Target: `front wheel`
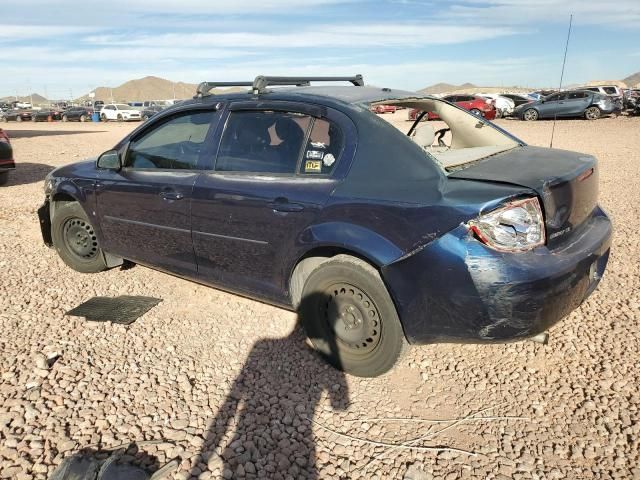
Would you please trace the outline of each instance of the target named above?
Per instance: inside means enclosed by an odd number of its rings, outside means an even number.
[[[523,119],[526,121],[535,121],[539,118],[538,112],[534,109],[527,109],[523,114]]]
[[[471,113],[477,116],[482,116],[482,112],[478,109],[474,108],[470,110]]]
[[[338,255],[323,263],[311,272],[305,283],[299,308],[299,317],[308,337],[315,349],[337,368],[353,375],[364,377],[373,377],[381,375],[390,370],[399,360],[408,346],[393,302],[377,270],[362,260],[346,255]]]
[[[101,114],[100,117],[101,121],[103,122],[107,122],[108,120],[105,114]]]
[[[82,207],[76,202],[69,202],[61,204],[57,204],[55,208],[51,226],[52,239],[55,248],[62,260],[71,268],[82,273],[96,273],[107,269],[103,253],[99,246],[94,229]]]
[[[588,120],[595,120],[601,117],[601,112],[599,108],[595,106],[591,107],[587,108],[585,112],[585,118]]]
[[[85,115],[81,115],[79,119],[81,121],[79,122],[84,122],[86,121],[86,117]]]
[[[63,115],[62,117],[62,121],[64,122],[68,122],[68,117],[67,115]]]
[[[16,119],[17,122],[22,122],[23,120],[21,116],[17,116]]]
[[[117,120],[118,122],[122,122],[123,120],[123,118],[121,114],[118,114],[117,116]]]

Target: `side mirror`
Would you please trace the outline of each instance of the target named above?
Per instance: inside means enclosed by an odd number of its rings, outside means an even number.
[[[122,162],[119,154],[117,150],[110,150],[105,152],[98,157],[97,164],[97,168],[119,171],[122,167]]]

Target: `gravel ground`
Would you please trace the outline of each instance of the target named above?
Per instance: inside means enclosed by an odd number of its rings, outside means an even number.
[[[613,217],[616,229],[609,268],[598,290],[577,310],[552,329],[548,346],[527,342],[499,345],[437,345],[413,348],[393,372],[374,380],[345,376],[325,365],[305,344],[293,313],[195,284],[142,267],[85,276],[67,269],[55,253],[42,244],[35,211],[42,201],[42,179],[51,168],[107,150],[134,125],[108,124],[8,124],[19,165],[8,186],[0,188],[0,479],[46,478],[65,456],[77,450],[98,451],[138,441],[127,453],[152,470],[178,456],[180,467],[173,478],[241,478],[482,479],[639,478],[640,411],[638,348],[640,344],[640,237],[637,232],[640,191],[640,118],[622,118],[594,121],[558,121],[554,146],[595,154],[600,160],[601,202]],[[94,295],[114,296],[123,294],[158,296],[164,301],[130,326],[92,323],[63,313]],[[527,123],[502,119],[499,123],[533,145],[547,145],[552,122]],[[392,448],[374,442],[403,444],[414,438],[413,446],[453,448],[462,451]],[[404,127],[403,111],[392,118]],[[437,423],[416,420],[444,420]]]

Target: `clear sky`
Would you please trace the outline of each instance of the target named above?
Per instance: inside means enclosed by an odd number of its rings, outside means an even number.
[[[566,85],[596,79],[620,79],[640,70],[640,0],[534,0],[462,0],[458,1],[384,0],[91,0],[2,0],[0,7],[0,39],[1,53],[0,96],[38,92],[52,98],[77,97],[98,86],[117,86],[124,81],[149,75],[193,83],[208,80],[251,80],[258,74],[285,75],[334,75],[363,73],[367,83],[407,89],[418,89],[437,82],[458,83],[469,82],[486,86],[554,86],[558,84],[570,13],[575,15],[565,76]]]

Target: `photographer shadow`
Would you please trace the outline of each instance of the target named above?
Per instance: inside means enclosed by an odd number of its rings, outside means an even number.
[[[235,380],[228,395],[216,416],[209,424],[199,461],[192,464],[191,476],[196,478],[207,469],[226,478],[319,479],[316,450],[312,427],[312,420],[317,409],[346,410],[350,398],[344,373],[328,364],[305,344],[305,336],[299,322],[293,332],[285,338],[264,339],[255,343],[241,371]],[[302,302],[314,303],[319,299],[306,297]]]

